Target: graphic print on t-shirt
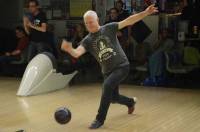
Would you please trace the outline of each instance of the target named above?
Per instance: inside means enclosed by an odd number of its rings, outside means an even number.
[[[35,25],[33,26],[39,27],[40,25],[40,20],[39,19],[35,19],[33,24]]]
[[[97,48],[98,52],[97,52],[100,63],[101,62],[105,61],[116,55],[116,53],[111,46],[111,42],[109,38],[105,36],[101,35],[101,36],[97,38],[96,43]]]

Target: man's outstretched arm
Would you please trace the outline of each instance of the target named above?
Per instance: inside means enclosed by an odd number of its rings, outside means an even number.
[[[85,48],[81,45],[79,45],[75,50],[72,46],[72,43],[65,40],[63,40],[61,47],[62,50],[68,53],[75,58],[78,58],[86,52]]]
[[[130,16],[124,20],[120,21],[118,25],[118,28],[119,30],[125,27],[132,25],[141,20],[145,17],[154,13],[158,12],[157,6],[156,8],[154,4],[152,5],[151,5],[144,11]]]

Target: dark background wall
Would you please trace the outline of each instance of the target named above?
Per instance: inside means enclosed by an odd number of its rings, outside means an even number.
[[[0,0],[0,28],[11,28],[11,29],[22,22],[23,10],[23,6],[24,0]]]

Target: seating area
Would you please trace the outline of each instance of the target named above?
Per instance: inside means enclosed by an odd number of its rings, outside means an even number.
[[[199,59],[200,42],[198,36],[194,36],[192,28],[196,28],[188,22],[187,17],[184,13],[181,15],[177,15],[170,12],[177,12],[179,11],[174,8],[163,13],[162,11],[158,14],[152,15],[130,27],[130,29],[126,28],[117,32],[117,36],[122,48],[129,60],[130,64],[130,73],[126,82],[133,84],[144,85],[146,80],[155,80],[161,78],[176,85],[175,82],[190,75],[193,84],[198,83],[198,78],[200,66],[200,56]],[[70,73],[78,69],[83,80],[86,75],[89,79],[88,80],[95,78],[93,74],[88,72],[92,69],[99,74],[95,81],[102,81],[101,71],[96,69],[100,67],[91,55],[87,54],[78,59],[73,58],[70,54],[61,51],[61,46],[63,38],[73,43],[73,47],[77,47],[79,43],[88,33],[84,26],[83,21],[79,19],[75,20],[47,20],[48,24],[47,29],[48,40],[51,53],[56,57],[58,65],[58,70],[66,74]],[[13,76],[22,77],[27,65],[30,61],[30,56],[34,56],[29,50],[31,41],[25,49],[18,55],[19,59],[8,62],[0,62],[0,75],[5,76]],[[139,8],[134,9],[125,8],[121,5],[124,2],[119,0],[112,6],[107,9],[106,15],[106,19],[102,22],[103,19],[100,20],[101,25],[122,20],[131,15],[129,11],[139,11]],[[16,38],[15,29],[1,28],[0,31],[0,55],[3,56],[9,51],[10,52],[16,48],[18,42]],[[187,47],[195,49],[197,55],[189,55],[192,53],[185,53]],[[195,59],[195,64],[189,64],[191,57]],[[182,1],[179,1],[180,7],[180,11],[184,11],[184,7],[181,7]],[[167,86],[171,83],[163,83],[162,86]],[[151,86],[158,86],[157,85],[150,82]],[[186,33],[183,39],[182,33]],[[172,1],[170,6],[174,6]],[[23,26],[21,21],[19,25]],[[144,10],[147,7],[143,7]],[[27,17],[30,17],[27,13]],[[121,11],[121,15],[119,11]]]
[[[98,81],[102,80],[102,78],[100,74],[101,71],[96,70],[99,72],[98,78],[97,76],[95,80],[93,75],[90,71],[92,67],[93,70],[98,69],[98,65],[92,56],[88,54],[84,56],[72,63],[73,61],[71,57],[67,54],[62,52],[60,49],[60,45],[62,41],[62,39],[56,41],[54,49],[55,49],[54,53],[57,53],[57,62],[59,66],[58,70],[66,74],[73,72],[75,70],[77,70],[81,73],[77,74],[81,76],[75,79],[79,78],[78,80],[84,79],[87,75],[88,80],[94,79],[94,81]],[[177,81],[177,82],[188,75],[195,74],[191,76],[196,76],[199,72],[199,65],[184,65],[183,60],[174,60],[173,56],[174,55],[169,52],[164,52],[165,73],[166,72],[167,72],[166,76],[167,76],[169,80]],[[12,61],[8,63],[4,63],[0,64],[1,68],[1,72],[0,74],[6,76],[13,76],[22,77],[28,63],[28,47],[23,50],[23,51],[20,56],[20,60],[18,60]],[[136,59],[135,61],[134,59],[130,61],[131,65],[131,71],[129,76],[126,82],[128,83],[141,85],[144,79],[149,77],[149,69],[148,60],[142,65],[138,65],[138,63]],[[168,86],[172,84],[167,83],[169,84],[164,84],[164,86]],[[175,61],[179,61],[181,63],[174,63]],[[131,55],[131,52],[127,53]],[[75,81],[72,83],[77,82]],[[178,84],[174,84],[177,85],[178,87]],[[87,82],[87,80],[84,81]],[[95,66],[96,68],[93,67]]]

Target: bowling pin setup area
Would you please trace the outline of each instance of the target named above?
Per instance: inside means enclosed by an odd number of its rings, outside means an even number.
[[[88,127],[95,117],[99,105],[102,89],[102,83],[97,83],[74,84],[69,87],[69,82],[77,73],[76,71],[73,73],[65,75],[56,71],[56,67],[50,54],[38,54],[28,65],[22,79],[16,78],[0,77],[0,132],[88,132],[93,130],[88,129]],[[93,131],[102,132],[200,132],[200,91],[197,89],[185,89],[169,88],[149,87],[137,86],[126,84],[122,84],[120,90],[121,93],[131,97],[136,96],[138,100],[133,114],[127,114],[127,108],[116,104],[111,104],[105,124],[100,128]]]

